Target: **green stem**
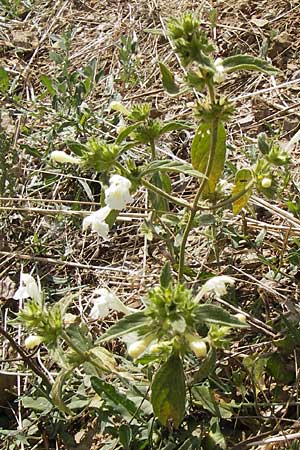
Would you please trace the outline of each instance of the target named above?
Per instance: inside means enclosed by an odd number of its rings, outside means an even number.
[[[152,138],[151,140],[150,143],[151,152],[151,156],[152,160],[155,160],[156,158],[156,151],[155,142]]]
[[[217,118],[213,118],[211,124],[211,138],[209,155],[207,164],[204,176],[206,177],[201,180],[198,190],[194,199],[191,211],[184,231],[180,248],[179,262],[178,277],[178,282],[182,282],[184,270],[185,255],[185,251],[187,240],[193,224],[193,221],[197,212],[199,199],[203,191],[212,169],[213,164],[215,156],[219,119]],[[212,100],[212,94],[210,94],[211,98]]]
[[[185,208],[192,210],[193,208],[189,203],[184,200],[174,197],[156,186],[144,179],[139,180],[141,181],[142,185],[151,191],[157,194],[173,203]]]

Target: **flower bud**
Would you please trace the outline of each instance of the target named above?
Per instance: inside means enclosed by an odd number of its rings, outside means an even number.
[[[247,319],[245,315],[242,313],[239,313],[235,314],[235,316],[240,322],[247,323]]]
[[[272,184],[272,179],[268,177],[266,177],[262,179],[261,184],[262,187],[268,189],[266,188],[270,188]]]
[[[205,342],[201,339],[199,339],[195,338],[194,340],[190,340],[189,342],[189,346],[190,348],[196,356],[200,358],[204,358],[207,354],[207,347]]]
[[[50,155],[50,159],[55,162],[62,163],[79,164],[81,163],[81,159],[68,154],[63,151],[53,151]]]
[[[128,345],[128,352],[129,356],[133,358],[133,359],[137,359],[147,348],[154,338],[151,336],[149,336],[143,339],[139,340],[138,340]]]
[[[41,336],[35,335],[29,335],[25,340],[24,344],[27,349],[30,350],[36,347],[42,343],[43,342],[43,338]]]

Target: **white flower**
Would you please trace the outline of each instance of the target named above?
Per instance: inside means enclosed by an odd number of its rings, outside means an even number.
[[[41,299],[41,293],[39,288],[38,285],[35,280],[31,275],[23,273],[21,273],[20,280],[20,285],[15,294],[13,298],[16,300],[30,298],[39,302]]]
[[[98,295],[93,301],[94,304],[92,308],[90,313],[90,317],[95,320],[99,318],[107,316],[109,314],[110,310],[114,310],[128,314],[134,311],[136,311],[131,308],[126,307],[116,295],[105,288],[100,288],[95,291],[94,294]]]
[[[241,322],[245,324],[247,323],[247,317],[242,313],[239,313],[235,314],[235,317]]]
[[[142,339],[138,340],[131,343],[128,347],[128,353],[131,358],[136,359],[143,354],[153,340],[153,336],[149,336]]]
[[[30,350],[41,344],[43,342],[43,338],[41,336],[35,335],[29,335],[25,340],[24,344],[26,348]]]
[[[53,151],[50,155],[50,159],[55,162],[62,163],[79,164],[81,163],[81,159],[68,154],[63,151]]]
[[[107,239],[108,238],[109,226],[105,221],[111,210],[108,206],[106,206],[86,217],[83,221],[83,231],[85,231],[90,227],[93,232],[97,232],[103,239]]]
[[[202,296],[206,294],[213,293],[218,296],[221,297],[221,296],[226,294],[227,290],[227,285],[234,285],[235,281],[232,277],[224,275],[220,275],[222,276],[217,276],[213,277],[210,279],[203,285],[201,290],[197,296],[196,299],[202,298]]]
[[[266,178],[263,178],[261,182],[261,186],[264,188],[270,188],[272,184],[272,179],[268,177],[264,177]]]
[[[223,62],[222,58],[217,58],[214,64],[216,73],[215,71],[215,73],[213,79],[216,83],[220,83],[224,81],[225,79],[225,73],[224,69]]]
[[[207,354],[207,347],[205,341],[197,337],[190,335],[188,338],[190,348],[196,356],[200,358],[204,358]]]
[[[110,183],[109,187],[105,190],[105,201],[108,206],[112,209],[117,210],[121,210],[125,207],[127,203],[131,202],[133,200],[130,194],[131,183],[128,179],[117,174],[113,174],[110,179]]]

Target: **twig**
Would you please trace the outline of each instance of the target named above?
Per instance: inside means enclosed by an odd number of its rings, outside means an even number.
[[[6,338],[10,343],[14,349],[18,352],[25,364],[38,376],[42,379],[44,383],[47,387],[50,390],[52,386],[50,381],[43,371],[34,363],[30,357],[23,349],[6,330],[0,325],[0,334]]]

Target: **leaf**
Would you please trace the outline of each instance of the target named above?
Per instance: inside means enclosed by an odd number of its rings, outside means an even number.
[[[79,323],[74,323],[70,325],[69,325],[67,329],[66,328],[66,333],[72,342],[73,346],[78,349],[81,353],[83,353],[87,351],[91,348],[93,347],[93,342],[89,333],[88,328],[84,323],[78,324]]]
[[[159,66],[162,78],[162,83],[165,90],[168,94],[172,95],[176,95],[179,91],[179,87],[175,82],[174,75],[167,66],[162,63],[159,63]]]
[[[138,413],[138,409],[134,403],[128,399],[126,395],[117,391],[113,385],[104,381],[97,377],[93,376],[91,379],[91,384],[96,393],[101,397],[102,397],[104,393],[106,397],[117,407],[122,406],[132,416],[136,416]]]
[[[68,415],[72,415],[74,414],[66,405],[63,399],[62,394],[62,389],[65,382],[73,370],[73,368],[71,368],[66,369],[62,369],[61,371],[56,378],[51,390],[51,395],[53,403],[58,409]]]
[[[86,145],[73,141],[67,141],[66,143],[69,149],[73,152],[78,156],[82,156],[85,153],[89,151],[88,147]]]
[[[121,131],[116,139],[115,143],[117,144],[121,144],[137,127],[141,124],[141,122],[137,122],[133,124],[128,126],[122,131]]]
[[[131,449],[130,445],[132,438],[132,431],[130,426],[125,424],[122,424],[119,429],[119,438],[120,442],[124,448],[124,450],[129,450]]]
[[[181,173],[199,178],[203,178],[205,176],[199,171],[194,169],[191,164],[178,162],[173,160],[157,160],[152,162],[146,167],[142,173],[144,175],[150,173],[154,173],[158,171],[169,171],[177,173]]]
[[[210,346],[210,349],[207,355],[204,360],[202,360],[200,367],[193,377],[193,383],[197,383],[205,379],[214,371],[216,364],[216,352],[214,348]]]
[[[162,173],[157,170],[152,175],[150,180],[152,184],[153,184],[165,192],[170,193],[171,191],[171,179],[167,173]],[[159,211],[169,211],[169,201],[164,198],[158,194],[151,191],[149,193],[149,198],[151,202],[152,206],[156,211],[157,215]]]
[[[22,398],[22,404],[24,408],[26,408],[42,412],[47,414],[48,413],[52,410],[53,406],[49,401],[48,399],[44,397],[40,397],[34,398],[27,396],[26,396]]]
[[[225,72],[230,73],[240,70],[257,71],[269,75],[276,75],[279,71],[266,61],[260,58],[254,57],[250,55],[237,55],[229,57],[223,59],[223,65]]]
[[[104,342],[115,339],[129,333],[135,332],[147,326],[148,320],[143,311],[139,311],[141,312],[134,313],[126,316],[121,319],[115,324],[110,327],[97,341],[97,343]]]
[[[236,196],[244,191],[246,187],[253,178],[252,170],[246,168],[238,171],[235,176],[235,183],[232,190],[232,196]],[[233,214],[237,214],[241,211],[244,206],[246,206],[252,194],[252,190],[250,187],[246,192],[233,202],[232,208],[233,210]]]
[[[9,88],[9,77],[7,71],[2,67],[0,67],[0,91],[1,93],[5,93]]]
[[[161,129],[160,131],[160,135],[173,131],[178,130],[176,131],[190,129],[191,127],[191,126],[188,122],[182,121],[173,121],[166,123]]]
[[[222,307],[210,304],[203,304],[198,306],[195,310],[196,317],[199,322],[203,322],[209,324],[218,324],[228,326],[234,328],[246,328],[249,326],[242,322],[237,318],[233,316],[226,311]]]
[[[164,288],[168,288],[172,280],[172,276],[170,264],[169,262],[166,262],[162,269],[160,276],[160,286]]]
[[[211,143],[211,127],[209,123],[202,123],[199,127],[194,137],[191,148],[191,158],[192,166],[198,171],[204,174],[207,166]],[[214,193],[216,186],[223,171],[224,167],[226,152],[226,132],[223,123],[220,122],[218,126],[217,135],[217,140],[214,159],[208,181],[205,185],[203,192],[204,196],[207,196]]]
[[[172,425],[177,429],[184,417],[185,411],[185,401],[186,397],[185,388],[185,377],[181,359],[177,354],[172,354],[169,358],[160,368],[155,375],[152,384],[151,401],[155,415],[164,426],[168,426]]]
[[[213,391],[210,390],[208,386],[202,385],[200,386],[196,386],[192,388],[192,394],[197,404],[199,404],[205,409],[210,412],[213,416],[220,418],[221,418],[219,407],[214,395]]]
[[[89,355],[93,357],[92,358],[93,360],[97,359],[105,369],[110,371],[112,372],[115,370],[116,362],[112,354],[106,349],[100,346],[96,346],[89,350]]]
[[[46,87],[47,90],[51,96],[53,96],[57,93],[56,92],[53,86],[53,81],[49,76],[45,75],[41,75],[40,80],[44,87]]]
[[[220,428],[219,421],[217,418],[213,417],[210,421],[210,429],[208,438],[208,442],[206,446],[206,450],[215,450],[219,449],[226,450],[227,448],[226,442]]]

